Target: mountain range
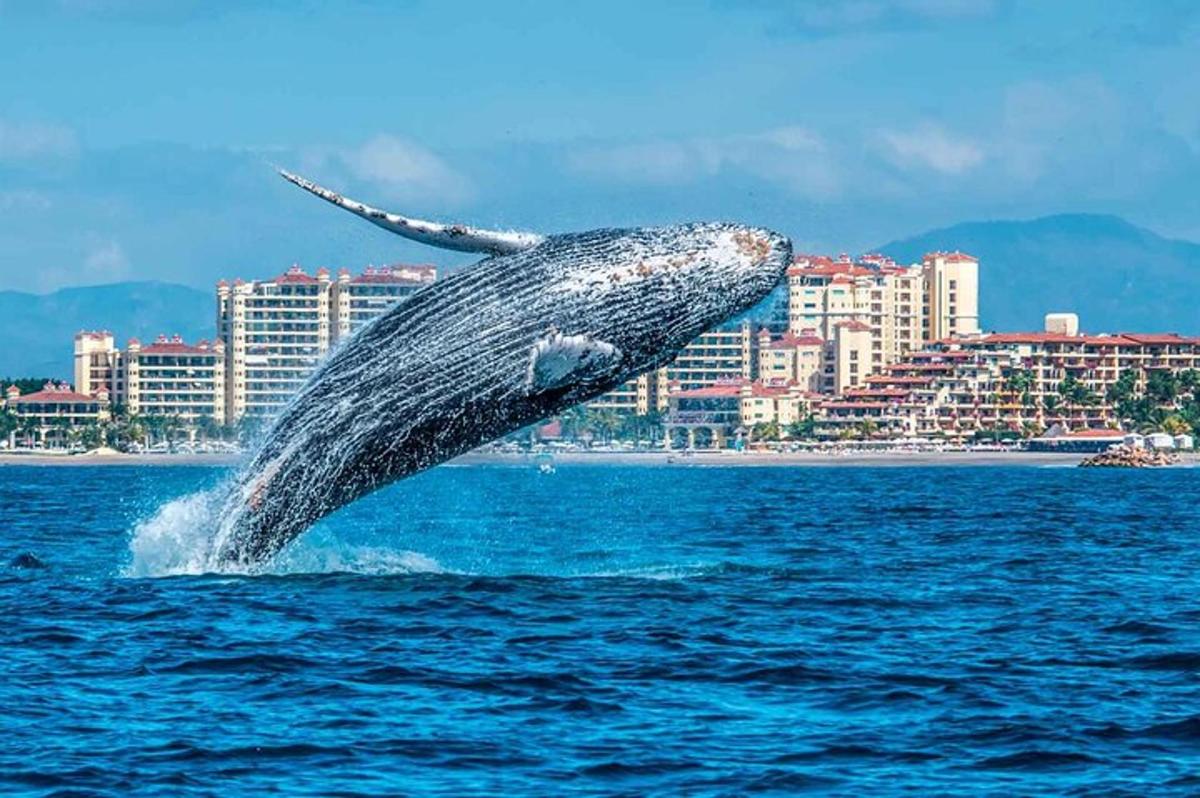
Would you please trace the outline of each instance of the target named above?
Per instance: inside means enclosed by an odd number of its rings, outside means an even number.
[[[180,334],[190,342],[215,336],[215,299],[213,293],[178,284],[153,281],[141,281],[68,288],[42,295],[0,290],[0,376],[71,378],[73,369],[73,338],[79,330],[111,330],[116,336],[119,346],[132,336],[147,341],[159,334]]]
[[[984,330],[1024,331],[1041,329],[1045,312],[1059,311],[1077,312],[1083,330],[1094,332],[1143,331],[1200,334],[1200,244],[1169,239],[1111,215],[1071,214],[1044,217],[1027,221],[968,222],[882,245],[879,250],[901,263],[919,261],[923,253],[934,250],[962,250],[980,259],[980,323]]]
[[[959,249],[980,258],[980,324],[987,330],[1040,330],[1044,313],[1052,311],[1078,312],[1082,328],[1088,331],[1171,331],[1200,334],[1200,244],[1169,239],[1114,216],[1087,214],[1064,214],[1023,221],[968,222],[884,244],[876,248],[901,263],[918,261],[926,251]],[[64,289],[43,295],[0,290],[0,375],[71,378],[73,334],[81,329],[110,329],[122,345],[129,336],[148,340],[161,333],[181,335],[190,341],[215,335],[215,313],[213,293],[178,284],[146,281]]]

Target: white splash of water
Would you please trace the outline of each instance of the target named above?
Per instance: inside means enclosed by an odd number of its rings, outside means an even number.
[[[221,492],[206,490],[165,503],[152,517],[135,524],[129,544],[132,558],[122,573],[125,577],[140,578],[209,574],[274,575],[337,573],[351,573],[367,575],[387,575],[448,572],[437,560],[417,552],[379,547],[346,545],[319,535],[308,535],[298,540],[269,562],[251,570],[217,565],[213,556]]]
[[[149,577],[202,574],[212,570],[209,565],[215,510],[212,492],[199,492],[166,503],[150,518],[135,524],[130,542],[131,559],[123,574],[128,577]]]

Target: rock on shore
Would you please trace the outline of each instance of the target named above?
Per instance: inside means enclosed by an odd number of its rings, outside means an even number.
[[[1118,445],[1084,460],[1079,465],[1083,467],[1158,467],[1172,465],[1179,462],[1179,458],[1169,452],[1139,448],[1123,445]]]

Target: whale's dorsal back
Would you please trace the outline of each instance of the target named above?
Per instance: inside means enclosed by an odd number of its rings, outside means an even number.
[[[433,246],[458,251],[485,253],[496,255],[515,253],[532,248],[544,240],[544,236],[535,233],[515,231],[494,231],[458,224],[449,225],[412,218],[378,209],[344,196],[285,170],[279,169],[280,175],[290,182],[337,206],[347,210],[389,231],[410,239]]]

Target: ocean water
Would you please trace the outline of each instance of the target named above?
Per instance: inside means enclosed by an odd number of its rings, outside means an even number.
[[[601,795],[1196,794],[1200,787],[1200,470],[1122,471],[1030,467],[726,468],[564,465],[551,475],[523,466],[442,467],[383,491],[324,521],[294,545],[268,575],[244,577],[186,573],[197,535],[187,500],[148,525],[159,505],[216,483],[220,469],[165,467],[0,468],[0,794],[122,795],[409,794]]]

